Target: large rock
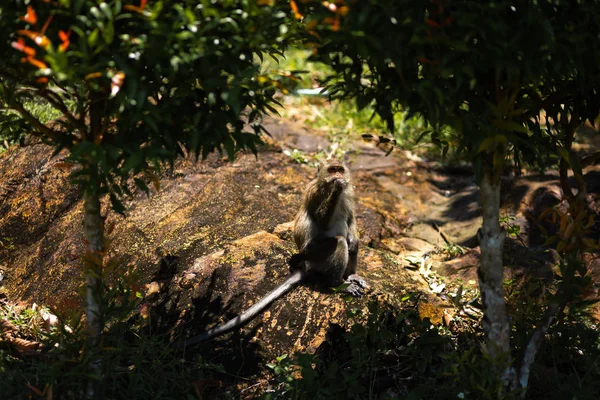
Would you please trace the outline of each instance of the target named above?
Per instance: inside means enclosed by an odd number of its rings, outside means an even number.
[[[138,273],[141,285],[172,276],[190,267],[199,259],[223,250],[235,241],[261,231],[274,232],[288,244],[288,253],[293,250],[289,225],[282,229],[275,228],[292,220],[301,202],[302,190],[315,173],[314,167],[295,163],[281,152],[281,148],[292,147],[300,138],[307,143],[306,151],[315,151],[329,144],[325,136],[299,131],[297,126],[273,121],[268,124],[275,139],[262,149],[257,158],[249,154],[242,154],[232,163],[217,155],[211,155],[206,161],[195,163],[187,159],[178,159],[172,172],[162,175],[158,193],[152,186],[150,196],[137,192],[126,204],[126,217],[110,212],[107,201],[103,205],[107,214],[106,226],[110,228],[107,260],[118,265],[117,272],[129,267]],[[0,288],[9,298],[29,302],[48,303],[77,298],[82,281],[81,258],[85,250],[82,228],[83,209],[80,193],[69,182],[70,169],[62,162],[63,154],[51,159],[52,148],[41,144],[34,144],[23,148],[13,148],[0,155],[0,267],[4,276]],[[404,228],[407,213],[397,196],[381,187],[376,177],[362,169],[354,174],[357,197],[357,218],[362,247],[383,248],[381,240],[398,235]],[[171,258],[178,262],[166,272],[163,266]],[[390,167],[390,159],[397,163],[400,159],[388,157],[384,164]],[[374,148],[371,154],[382,153]]]
[[[315,173],[314,167],[295,163],[281,151],[302,143],[304,151],[318,151],[329,144],[326,137],[298,131],[297,126],[272,122],[269,127],[274,137],[257,155],[241,154],[233,163],[213,154],[205,161],[196,163],[186,159],[177,159],[173,171],[160,177],[160,191],[152,188],[150,196],[138,192],[126,203],[126,216],[114,214],[104,202],[109,241],[106,262],[111,264],[108,280],[130,267],[135,272],[146,295],[142,312],[155,314],[154,322],[172,329],[172,335],[193,335],[240,313],[286,279],[289,273],[287,261],[295,250],[291,232],[293,219],[300,204],[303,189]],[[85,246],[82,229],[83,210],[81,196],[68,180],[69,170],[61,161],[62,155],[51,159],[51,148],[37,144],[21,148],[14,148],[0,156],[0,268],[5,273],[0,288],[11,300],[54,304],[77,299],[83,281],[81,267]],[[383,187],[377,175],[386,174],[406,178],[405,170],[393,165],[402,165],[401,154],[388,156],[373,169],[365,168],[365,154],[372,158],[383,152],[374,148],[348,160],[352,170],[354,159],[361,165],[353,174],[357,197],[356,215],[361,241],[359,272],[370,282],[370,294],[398,298],[404,293],[427,293],[422,300],[437,307],[439,300],[431,296],[428,285],[417,272],[407,269],[401,255],[389,252],[383,242],[400,236],[407,226],[408,211],[396,193]],[[348,300],[315,282],[309,282],[293,290],[245,328],[232,334],[247,337],[267,359],[296,350],[314,349],[320,345],[331,325],[346,326],[348,307],[365,308],[369,297]],[[407,239],[403,246],[418,247],[418,240]]]

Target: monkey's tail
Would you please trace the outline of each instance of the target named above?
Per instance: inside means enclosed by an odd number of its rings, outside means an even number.
[[[199,335],[184,340],[178,343],[182,346],[188,346],[196,344],[222,334],[237,327],[244,325],[257,315],[271,303],[286,293],[292,288],[303,280],[307,276],[308,272],[304,270],[298,270],[292,274],[289,278],[256,303],[236,317]]]

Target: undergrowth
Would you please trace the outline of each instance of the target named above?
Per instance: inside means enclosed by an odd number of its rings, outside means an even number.
[[[371,301],[367,313],[351,311],[350,320],[354,321],[348,330],[333,326],[326,343],[313,354],[303,353],[282,355],[266,366],[273,372],[272,387],[261,396],[264,400],[289,399],[434,399],[486,399],[493,400],[522,398],[519,392],[505,393],[501,379],[493,367],[503,360],[491,360],[482,349],[483,338],[479,322],[459,313],[455,314],[448,326],[434,327],[427,319],[421,320],[415,308],[411,306],[401,309],[386,302]],[[597,326],[583,309],[573,307],[560,323],[554,325],[546,337],[535,363],[527,399],[597,399],[600,392],[600,343]],[[522,352],[524,343],[523,337],[531,327],[531,322],[544,313],[540,301],[531,297],[531,282],[514,282],[509,282],[509,302],[518,326],[513,331],[512,341],[515,345],[515,354]],[[518,306],[529,301],[534,306],[529,308]]]
[[[77,302],[65,303],[56,308],[16,306],[5,300],[0,302],[0,399],[56,399],[77,400],[85,398],[91,360],[98,358],[102,359],[102,379],[100,383],[101,397],[107,399],[197,399],[200,395],[199,382],[207,365],[200,356],[192,360],[183,358],[169,343],[169,339],[163,335],[153,335],[147,322],[138,311],[139,295],[124,285],[117,284],[106,291],[106,303],[105,308],[106,326],[101,347],[92,351],[85,351],[86,337],[81,308]]]
[[[107,289],[106,314],[108,318],[102,346],[97,352],[85,352],[85,332],[81,313],[76,304],[62,304],[61,310],[35,306],[29,307],[16,306],[3,299],[0,303],[0,383],[2,399],[81,399],[85,392],[89,361],[99,355],[103,361],[102,393],[105,399],[197,399],[262,398],[266,400],[301,399],[510,399],[519,397],[519,392],[501,396],[502,383],[492,366],[499,360],[490,360],[481,349],[482,335],[478,321],[456,310],[444,324],[435,326],[426,318],[422,319],[418,311],[419,296],[404,296],[400,302],[381,298],[372,298],[365,309],[348,307],[348,327],[332,324],[324,342],[314,353],[285,354],[262,366],[272,377],[270,383],[252,394],[239,392],[234,385],[237,378],[222,365],[210,364],[197,351],[184,355],[163,335],[153,333],[145,313],[140,313],[140,299],[136,292],[119,285]],[[586,312],[585,303],[565,311],[559,322],[550,329],[534,365],[527,399],[596,399],[600,389],[600,343],[597,326]],[[514,280],[507,283],[508,299],[515,323],[512,340],[516,354],[523,350],[524,336],[543,311],[541,304],[546,300],[532,280],[520,281]]]

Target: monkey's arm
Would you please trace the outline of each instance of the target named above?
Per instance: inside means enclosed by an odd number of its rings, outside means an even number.
[[[359,242],[357,228],[355,218],[351,217],[348,222],[348,227],[347,242],[348,246],[349,258],[348,265],[344,277],[347,280],[348,276],[356,274],[358,259]]]
[[[231,330],[244,325],[260,313],[264,309],[274,301],[283,295],[294,286],[302,281],[309,273],[301,270],[294,273],[284,282],[256,303],[236,317],[199,335],[186,339],[178,343],[181,346],[190,346],[210,339],[214,337],[225,333]]]
[[[322,229],[326,229],[330,222],[333,215],[340,196],[344,188],[343,182],[335,181],[332,189],[330,193],[327,197],[319,206],[316,211],[315,215],[318,226]]]

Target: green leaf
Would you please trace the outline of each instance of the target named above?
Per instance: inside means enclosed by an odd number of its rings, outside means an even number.
[[[511,132],[519,132],[527,134],[529,133],[529,130],[522,124],[513,121],[497,119],[493,119],[491,122],[492,126],[500,130]]]
[[[149,189],[145,182],[141,179],[137,178],[134,178],[134,181],[137,187],[144,191],[148,196],[149,194]]]
[[[196,17],[194,13],[191,9],[187,8],[186,8],[184,12],[189,24],[194,24],[196,20]]]
[[[496,136],[488,137],[482,141],[478,149],[478,153],[489,152],[494,152],[498,144],[504,144],[508,141],[505,135],[494,135]]]
[[[99,30],[95,28],[89,36],[87,41],[90,48],[91,47],[95,47],[96,44],[98,39],[99,34]]]
[[[109,195],[110,200],[111,204],[113,210],[119,214],[124,216],[125,209],[121,201],[111,192]]]
[[[160,15],[163,9],[163,5],[164,6],[162,1],[157,1],[154,5],[150,18],[151,21],[153,21],[157,19]]]
[[[103,19],[103,16],[99,9],[96,7],[91,7],[90,9],[90,13],[97,19]]]
[[[99,5],[99,6],[101,10],[109,21],[112,20],[113,20],[113,16],[112,11],[110,7],[107,3],[103,2],[102,1]]]
[[[106,25],[103,31],[103,37],[105,41],[107,44],[111,44],[114,38],[114,26],[112,21],[109,21]]]

